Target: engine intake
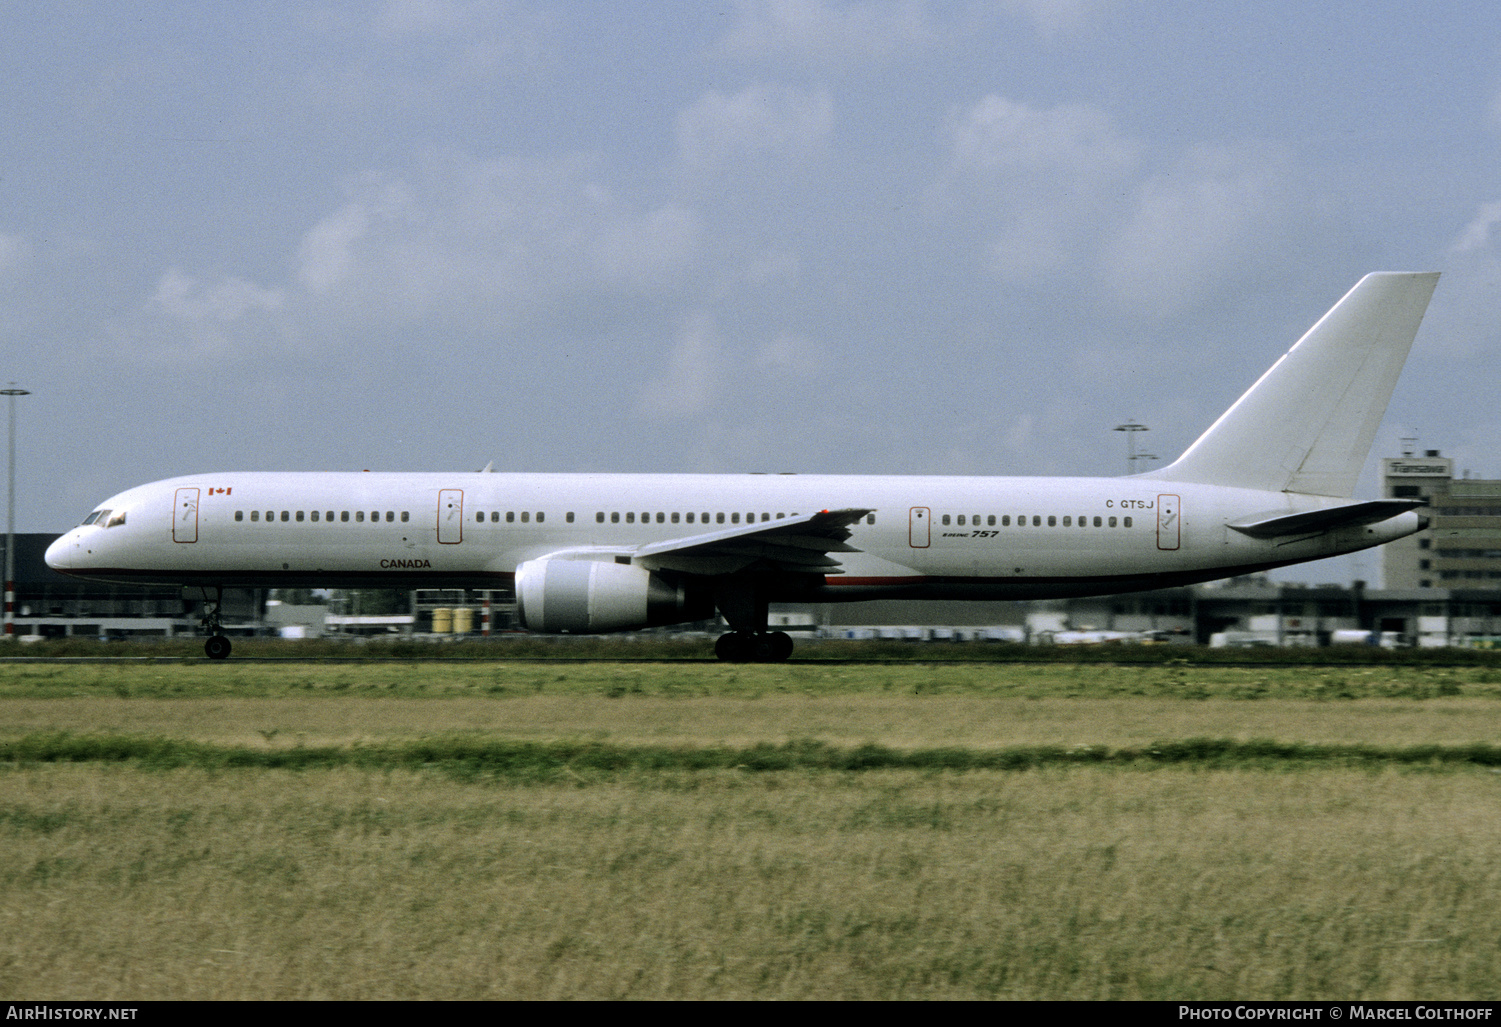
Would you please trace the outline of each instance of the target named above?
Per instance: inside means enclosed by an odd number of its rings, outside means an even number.
[[[586,560],[542,559],[523,563],[516,569],[515,588],[520,619],[528,630],[543,633],[605,633],[713,618],[714,606],[708,591],[689,579],[668,578],[635,565]]]

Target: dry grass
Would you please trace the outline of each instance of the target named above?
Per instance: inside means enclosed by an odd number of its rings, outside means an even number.
[[[1501,984],[1500,775],[1472,767],[1442,770],[1111,768],[1081,766],[1015,773],[646,771],[525,781],[494,776],[465,781],[434,771],[146,769],[99,763],[0,767],[0,998],[198,999],[205,998],[1492,998]],[[481,738],[596,739],[620,745],[740,745],[811,738],[842,746],[1134,745],[1196,736],[1399,746],[1497,741],[1495,671],[1044,668],[723,667],[10,668],[0,682],[0,740],[41,731],[167,736],[234,746],[342,745],[467,732]]]
[[[553,695],[519,694],[508,699],[475,696],[436,700],[327,696],[282,698],[126,699],[114,698],[0,699],[0,739],[41,731],[159,735],[254,748],[331,745],[462,733],[529,740],[582,739],[625,745],[745,745],[810,738],[845,747],[873,741],[895,748],[958,746],[983,749],[1022,745],[1140,746],[1157,740],[1202,737],[1391,745],[1501,743],[1501,725],[1494,700],[1458,698],[1423,701],[1375,699],[1330,703],[1305,700],[1268,700],[1256,703],[1138,698],[1027,699],[905,694],[839,695],[774,694],[759,698],[626,696],[614,699],[579,693]]]
[[[1484,998],[1494,996],[1501,969],[1496,775],[1091,770],[1013,774],[665,774],[590,785],[468,786],[422,774],[338,772],[147,773],[119,767],[49,767],[0,771],[6,862],[0,873],[0,996],[7,998],[963,998]]]

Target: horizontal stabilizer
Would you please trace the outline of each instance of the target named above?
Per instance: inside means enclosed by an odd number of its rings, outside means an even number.
[[[1376,523],[1427,504],[1425,500],[1400,499],[1387,499],[1352,504],[1333,508],[1273,516],[1228,525],[1234,530],[1251,537],[1265,539],[1322,532],[1340,528]]]

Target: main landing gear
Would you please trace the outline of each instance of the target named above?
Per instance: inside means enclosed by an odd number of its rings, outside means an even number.
[[[732,631],[719,637],[715,645],[715,652],[718,659],[728,662],[780,662],[789,659],[794,647],[791,637],[785,632],[765,632],[755,633]]]
[[[767,582],[754,576],[748,575],[723,582],[715,591],[715,604],[733,629],[716,640],[715,652],[718,659],[728,662],[779,662],[787,660],[793,651],[793,641],[787,633],[768,631]]]
[[[225,660],[230,654],[232,647],[229,639],[223,635],[221,618],[222,612],[223,590],[220,585],[216,590],[215,599],[210,603],[204,589],[205,611],[201,624],[210,636],[205,642],[204,649],[208,658],[215,660]]]

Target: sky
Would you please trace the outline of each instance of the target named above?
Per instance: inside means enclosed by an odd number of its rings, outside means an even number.
[[[481,0],[3,3],[7,30],[0,39],[0,379],[31,391],[17,402],[17,531],[64,531],[109,494],[152,479],[217,470],[503,470],[1102,475],[1126,473],[1125,421],[1146,424],[1137,446],[1170,462],[1366,271],[1444,271],[1357,495],[1377,496],[1376,461],[1414,438],[1476,476],[1501,478],[1501,19],[1492,3],[1139,2],[1135,0],[730,0],[639,4]],[[1290,580],[1378,579],[1377,557],[1281,573]]]

